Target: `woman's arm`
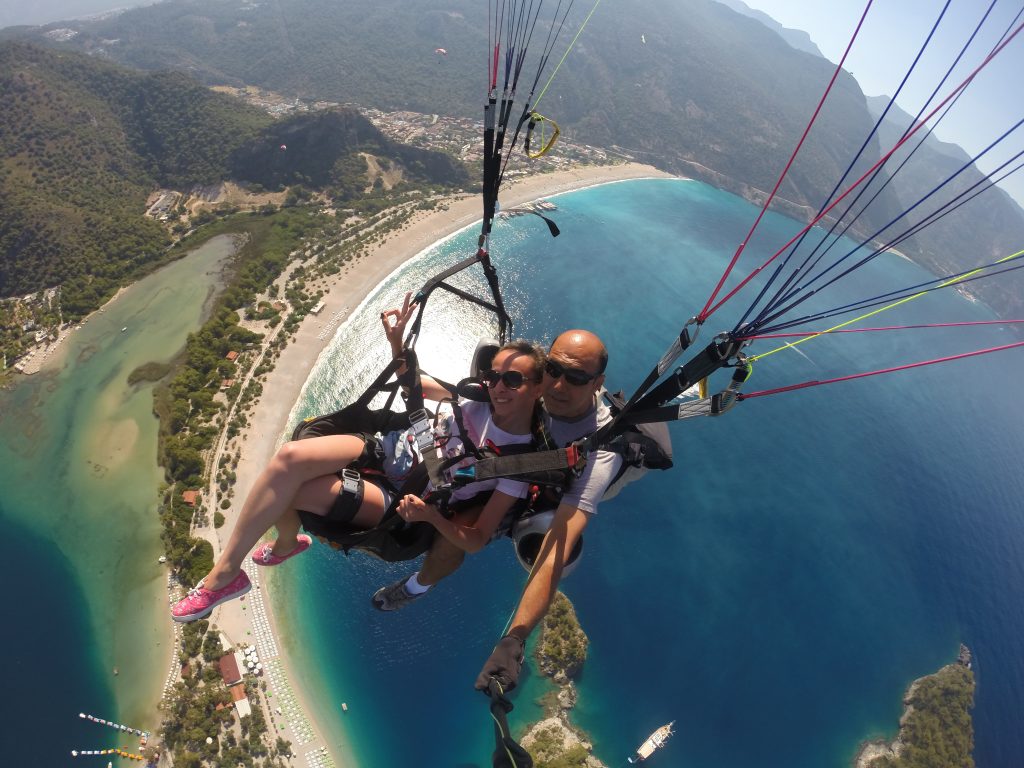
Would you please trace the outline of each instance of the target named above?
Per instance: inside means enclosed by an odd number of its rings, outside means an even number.
[[[391,347],[393,358],[401,357],[403,353],[403,344],[406,325],[411,318],[417,305],[411,298],[411,292],[407,292],[405,296],[401,310],[389,310],[381,313],[381,319],[385,334]],[[455,393],[451,392],[429,376],[421,375],[420,380],[424,398],[437,401],[447,398],[453,397]],[[406,370],[404,365],[397,372],[400,376]]]
[[[418,497],[411,495],[404,496],[398,507],[398,513],[406,520],[410,522],[422,521],[430,524],[450,542],[467,553],[479,552],[490,540],[492,535],[504,516],[517,500],[517,498],[495,490],[485,505],[481,513],[474,524],[470,526],[460,525],[442,516],[435,505],[428,504]]]

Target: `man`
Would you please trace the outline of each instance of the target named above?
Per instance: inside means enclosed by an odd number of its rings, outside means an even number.
[[[526,639],[546,613],[556,593],[565,564],[605,491],[621,467],[622,456],[610,451],[597,451],[589,456],[585,469],[564,494],[556,511],[552,525],[545,537],[507,634],[499,641],[476,681],[476,688],[486,689],[490,677],[497,678],[505,692],[515,687],[523,659],[523,649]],[[592,433],[612,417],[598,396],[604,382],[608,356],[605,346],[595,334],[584,330],[570,330],[559,335],[551,346],[545,368],[543,400],[548,430],[555,443],[561,447]],[[395,610],[418,598],[432,585],[458,568],[463,556],[439,538],[428,555],[420,572],[378,591],[374,596],[374,603],[380,610]]]

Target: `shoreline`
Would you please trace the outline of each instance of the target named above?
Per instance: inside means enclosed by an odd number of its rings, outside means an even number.
[[[73,325],[67,324],[59,330],[57,338],[33,346],[28,353],[13,366],[16,372],[25,376],[30,376],[63,363],[66,347],[64,343],[74,331],[78,330],[93,317],[102,312],[128,290],[129,286],[122,286],[100,307],[81,319]]]
[[[910,729],[911,721],[915,716],[916,710],[915,704],[922,706],[915,698],[919,688],[955,674],[956,669],[965,670],[971,682],[971,696],[973,700],[973,688],[972,655],[968,647],[961,642],[957,661],[942,667],[937,671],[918,678],[912,681],[902,697],[903,711],[899,719],[897,735],[891,738],[871,738],[860,743],[852,763],[853,768],[872,768],[881,757],[897,762],[910,743],[920,751],[928,739],[935,736],[922,736],[921,727]],[[923,705],[926,710],[935,706],[926,702]],[[967,717],[970,721],[969,704]]]
[[[391,236],[365,256],[325,280],[322,312],[305,317],[262,385],[262,394],[247,425],[225,448],[229,451],[242,449],[236,472],[235,492],[230,510],[224,510],[225,524],[219,529],[196,529],[196,535],[205,535],[214,544],[215,556],[237,520],[239,508],[260,471],[271,458],[285,435],[291,410],[300,397],[314,364],[333,339],[335,326],[342,324],[372,291],[400,266],[441,240],[479,221],[482,215],[479,195],[465,195],[453,198],[440,210],[418,213],[405,228]],[[587,166],[519,179],[502,194],[505,209],[543,198],[612,182],[652,178],[680,178],[646,165],[632,163],[612,166]],[[337,766],[356,767],[354,757],[346,748],[342,755],[322,738],[334,729],[317,720],[310,693],[296,680],[294,660],[289,658],[282,637],[291,634],[278,626],[272,600],[265,601],[268,624],[277,640],[281,661],[291,680],[297,702],[316,737],[313,745],[293,746],[300,761],[306,750],[326,745]],[[242,608],[247,602],[233,601],[217,609],[211,619],[231,636],[240,637],[250,624],[249,611]],[[265,597],[269,592],[264,586],[260,587]],[[346,733],[345,745],[352,742]]]

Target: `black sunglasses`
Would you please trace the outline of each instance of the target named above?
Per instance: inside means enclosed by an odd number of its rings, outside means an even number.
[[[568,368],[553,360],[548,359],[545,364],[545,372],[554,379],[557,379],[564,375],[568,383],[575,386],[582,386],[587,384],[597,378],[600,374],[591,374],[578,368]]]
[[[526,379],[520,371],[510,370],[501,373],[492,369],[488,369],[480,372],[480,379],[489,387],[495,387],[500,380],[508,389],[517,390],[523,384]]]

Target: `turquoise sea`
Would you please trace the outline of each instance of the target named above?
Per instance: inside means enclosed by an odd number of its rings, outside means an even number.
[[[1024,765],[1020,717],[1024,709],[1024,485],[1018,465],[1024,446],[1024,411],[1013,384],[1024,372],[1024,356],[1009,353],[747,401],[723,417],[675,424],[676,468],[647,477],[604,506],[587,531],[584,561],[564,585],[592,642],[573,719],[591,734],[598,757],[618,766],[653,729],[674,719],[678,734],[650,764],[691,768],[844,768],[863,739],[894,734],[908,682],[954,660],[961,641],[975,651],[978,692],[975,719],[978,766]],[[492,744],[486,701],[471,685],[517,598],[525,577],[504,541],[476,556],[425,600],[394,616],[372,611],[368,595],[410,569],[315,547],[274,583],[275,607],[289,628],[288,644],[337,741],[349,739],[362,768],[486,766]],[[631,391],[659,358],[688,317],[700,309],[757,212],[743,200],[696,182],[647,180],[601,186],[557,197],[558,240],[531,216],[499,222],[491,246],[519,335],[546,341],[561,329],[580,326],[598,331],[611,351],[608,384]],[[1008,330],[994,326],[827,337],[759,362],[746,391],[863,371],[1015,341]],[[318,363],[292,420],[332,409],[359,393],[385,357],[377,315],[437,270],[472,252],[476,233],[468,229],[396,274],[363,304]],[[482,312],[438,301],[419,346],[425,370],[458,379],[474,342],[490,325]],[[888,254],[847,278],[822,307],[926,280],[920,268]],[[951,292],[934,294],[885,315],[884,325],[992,318],[990,311]],[[735,275],[744,276],[800,228],[790,220],[770,214]],[[515,696],[515,724],[537,717],[536,698],[548,688],[530,668]],[[709,321],[703,340],[735,323],[752,292],[734,298]]]
[[[975,651],[978,685],[975,758],[982,768],[1024,765],[1024,653],[1024,485],[1019,470],[1024,418],[1015,383],[1024,371],[1024,357],[1009,353],[748,401],[723,417],[675,424],[676,468],[644,478],[602,509],[587,533],[584,560],[564,585],[592,642],[574,715],[607,765],[618,766],[655,727],[675,719],[678,734],[649,764],[690,768],[846,768],[861,739],[894,733],[906,684],[954,659],[960,641]],[[133,615],[162,589],[163,570],[155,567],[155,434],[145,388],[127,389],[123,379],[140,362],[171,356],[198,323],[219,256],[207,253],[153,283],[141,283],[83,329],[61,374],[36,377],[0,397],[0,519],[11,538],[0,571],[16,611],[0,641],[10,692],[1,699],[5,764],[73,765],[68,749],[113,746],[77,712],[127,719],[157,693],[135,690],[130,666],[168,663],[168,649],[153,647]],[[281,570],[271,586],[287,646],[335,741],[347,741],[362,768],[489,766],[491,719],[472,682],[508,617],[525,579],[509,547],[502,541],[468,560],[462,571],[408,611],[386,616],[369,608],[371,591],[408,570],[316,547]],[[518,335],[545,340],[568,326],[592,327],[610,347],[609,384],[629,390],[640,381],[688,317],[701,307],[757,212],[744,201],[697,182],[650,180],[601,186],[555,198],[562,236],[554,241],[533,216],[498,222],[492,245]],[[747,391],[1007,343],[1016,338],[995,326],[821,339],[758,363]],[[476,231],[466,231],[394,276],[359,308],[318,363],[292,419],[333,408],[361,390],[385,357],[377,315],[428,275],[473,251]],[[427,371],[457,379],[488,319],[480,312],[437,300],[418,347]],[[922,281],[921,270],[896,257],[884,257],[843,282],[843,296],[855,298]],[[990,318],[989,310],[950,293],[932,295],[886,317],[886,324]],[[737,275],[747,272],[799,228],[792,222],[770,214]],[[537,717],[536,698],[548,688],[529,668],[515,695],[515,724]],[[701,341],[733,323],[745,306],[742,294],[713,316]],[[147,598],[119,589],[133,578]]]

